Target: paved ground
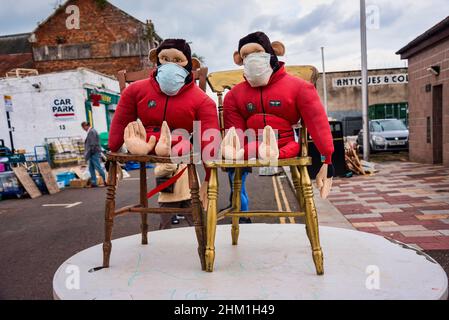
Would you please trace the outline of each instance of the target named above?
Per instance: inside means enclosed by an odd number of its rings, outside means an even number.
[[[315,197],[321,225],[360,230],[390,237],[423,249],[434,258],[449,272],[449,237],[447,233],[449,229],[449,168],[418,165],[401,158],[403,162],[383,162],[378,165],[379,173],[370,177],[355,177],[351,179],[336,179],[333,192],[329,201]],[[52,275],[63,261],[80,251],[102,242],[103,238],[103,229],[105,189],[72,189],[53,196],[46,196],[36,199],[10,200],[0,202],[0,299],[52,299]],[[251,209],[297,210],[294,195],[286,177],[262,177],[255,174],[249,176],[247,185],[251,201]],[[118,194],[118,207],[137,202],[138,172],[132,172],[131,178],[121,182]],[[118,238],[139,233],[140,216],[128,216],[116,219],[113,237]],[[228,189],[227,176],[220,171],[220,191],[219,208],[225,208],[228,204]],[[303,223],[287,219],[255,219],[254,222],[273,223]],[[150,230],[156,230],[159,224],[159,216],[150,216]],[[83,202],[71,208],[55,207],[42,207],[49,204],[71,204]],[[154,185],[153,170],[149,170],[149,187]],[[154,198],[149,205],[156,206]],[[225,219],[222,224],[231,222]],[[184,221],[179,227],[186,226]]]
[[[449,250],[449,168],[438,166],[425,165],[407,162],[386,162],[376,165],[379,172],[373,176],[360,176],[349,179],[337,179],[330,200],[335,207],[359,230],[386,236],[411,245],[423,250]]]
[[[44,196],[37,199],[10,200],[0,202],[0,299],[52,299],[52,277],[59,266],[67,259],[78,252],[102,242],[103,233],[105,189],[73,189],[64,191],[54,196]],[[251,200],[251,210],[266,209],[277,210],[280,206],[284,211],[288,205],[296,211],[294,195],[289,186],[286,178],[260,177],[253,173],[248,180],[248,189]],[[117,206],[123,206],[139,202],[136,191],[138,187],[137,172],[132,172],[132,178],[120,183]],[[140,216],[127,216],[116,219],[113,237],[118,238],[140,233]],[[227,176],[220,172],[220,209],[228,206],[227,194],[228,190]],[[255,222],[278,223],[292,223],[289,219],[282,221],[278,219],[255,219]],[[83,203],[72,208],[54,207],[42,207],[49,204],[72,204],[78,202]],[[150,216],[150,230],[156,230],[159,224],[159,216]],[[149,187],[154,185],[153,171],[149,169]],[[149,205],[154,206],[157,204],[152,200]],[[99,266],[103,257],[98,257]],[[228,219],[219,223],[229,223]],[[186,226],[184,221],[179,227]],[[276,185],[277,193],[273,192]],[[298,224],[303,221],[293,221]]]

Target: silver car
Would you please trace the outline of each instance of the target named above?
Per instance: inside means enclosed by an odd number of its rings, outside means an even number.
[[[373,120],[369,122],[370,134],[369,140],[371,152],[391,151],[395,152],[404,151],[409,151],[409,131],[405,124],[401,120],[393,119],[386,119],[382,120]],[[361,149],[363,148],[363,129],[359,134],[357,142]]]

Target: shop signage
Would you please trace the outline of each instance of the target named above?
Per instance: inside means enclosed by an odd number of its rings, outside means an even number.
[[[13,112],[13,108],[12,97],[7,95],[4,95],[4,99],[5,109],[6,112]]]
[[[108,105],[113,104],[117,104],[119,99],[119,96],[111,94],[105,93],[101,93],[97,91],[89,89],[87,89],[88,96],[88,100],[93,104],[91,105],[97,107],[101,105],[99,104]]]
[[[75,120],[76,117],[74,101],[73,99],[65,97],[57,97],[52,100],[51,107],[52,113],[55,120],[62,121],[66,121]]]
[[[368,77],[368,83],[370,86],[387,85],[399,85],[408,83],[408,74],[391,74],[389,75],[376,75]],[[356,87],[362,85],[362,77],[346,77],[342,78],[337,78],[333,79],[333,88]]]

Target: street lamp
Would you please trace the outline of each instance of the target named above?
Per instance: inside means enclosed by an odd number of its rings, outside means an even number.
[[[327,90],[326,71],[325,66],[324,47],[321,47],[322,56],[322,60],[323,78],[323,85],[324,105],[326,112],[327,115],[328,113],[328,103]]]
[[[361,39],[361,50],[362,66],[361,70],[362,76],[362,93],[363,133],[363,157],[365,161],[369,161],[370,150],[369,143],[369,131],[368,108],[369,99],[368,94],[368,67],[367,46],[366,9],[366,4],[365,0],[360,0],[360,17]]]

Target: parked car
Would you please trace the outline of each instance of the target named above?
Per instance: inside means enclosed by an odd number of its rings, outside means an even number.
[[[370,148],[371,152],[394,151],[392,152],[409,151],[409,131],[405,124],[401,120],[395,119],[385,119],[383,120],[373,120],[369,122],[370,133],[369,140]],[[363,129],[359,134],[357,140],[360,149],[363,149]]]

